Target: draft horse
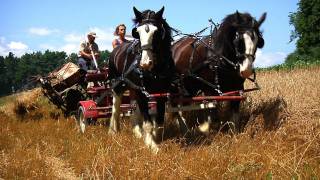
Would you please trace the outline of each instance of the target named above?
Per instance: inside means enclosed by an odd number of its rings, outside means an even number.
[[[241,13],[237,12],[226,16],[218,28],[209,35],[201,39],[188,36],[181,39],[175,43],[172,47],[173,56],[177,70],[182,77],[183,86],[190,95],[195,96],[200,91],[207,95],[219,95],[224,92],[240,90],[244,90],[244,81],[255,72],[253,65],[257,48],[262,48],[264,45],[264,40],[261,32],[259,28],[266,18],[266,13],[263,14],[258,21],[247,13]],[[234,131],[238,132],[240,127],[239,116],[239,111],[240,101],[233,101],[229,104],[227,112],[231,115],[230,119]],[[210,126],[210,116],[205,128]],[[204,131],[210,130],[206,128]]]
[[[132,35],[136,40],[130,43],[126,43],[114,49],[111,53],[109,61],[110,78],[112,79],[113,99],[112,116],[110,120],[110,125],[109,132],[112,133],[119,131],[119,119],[121,99],[122,95],[126,90],[130,90],[130,95],[132,99],[136,101],[137,107],[136,113],[139,113],[134,117],[143,117],[143,124],[137,124],[134,128],[134,132],[136,136],[143,137],[146,145],[154,151],[158,151],[156,135],[157,133],[157,125],[161,125],[164,121],[165,105],[165,99],[161,98],[157,98],[157,112],[155,116],[149,115],[148,100],[148,93],[156,93],[168,92],[171,86],[172,77],[175,73],[174,62],[172,58],[171,48],[172,36],[170,27],[162,16],[164,11],[164,6],[157,12],[147,10],[140,12],[134,7],[135,18],[133,19],[135,26],[132,31]]]

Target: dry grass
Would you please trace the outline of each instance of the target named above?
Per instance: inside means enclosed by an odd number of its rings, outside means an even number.
[[[274,71],[258,73],[258,81],[262,87],[262,90],[248,94],[248,99],[242,104],[241,113],[244,129],[243,133],[233,136],[222,132],[212,133],[207,139],[200,139],[198,144],[184,146],[183,141],[175,137],[176,133],[173,124],[167,123],[166,130],[169,137],[160,146],[162,151],[157,155],[151,154],[149,150],[145,148],[141,140],[133,138],[128,121],[122,121],[122,132],[114,136],[108,136],[106,126],[91,126],[85,134],[79,134],[73,118],[65,118],[54,106],[49,105],[45,98],[40,96],[39,90],[16,95],[9,101],[0,107],[0,178],[9,179],[134,179],[275,179],[320,179],[320,77],[320,67],[306,69],[298,69],[291,71]]]

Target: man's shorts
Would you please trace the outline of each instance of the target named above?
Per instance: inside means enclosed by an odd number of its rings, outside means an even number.
[[[92,65],[91,61],[88,62],[88,61],[81,57],[79,57],[78,60],[78,65],[80,68],[81,69],[85,70],[86,71],[90,69],[92,69],[93,66]]]

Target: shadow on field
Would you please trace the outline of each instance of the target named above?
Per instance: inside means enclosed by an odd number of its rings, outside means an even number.
[[[234,133],[230,131],[230,124],[228,124],[228,119],[231,113],[226,111],[226,104],[220,104],[216,110],[195,111],[185,112],[184,116],[187,120],[187,125],[189,129],[188,134],[181,134],[178,125],[172,117],[171,115],[167,115],[167,119],[162,140],[172,140],[176,139],[176,142],[181,144],[183,146],[206,145],[210,145],[214,136],[222,133],[227,135],[231,135]],[[278,129],[284,121],[288,116],[288,112],[286,110],[287,105],[285,101],[282,97],[275,97],[259,103],[254,105],[250,99],[245,101],[241,104],[240,113],[240,128],[241,132],[249,133],[252,137],[259,131],[270,131]],[[214,114],[212,121],[210,133],[206,135],[200,132],[197,127],[207,118],[209,114]]]
[[[278,96],[279,97],[272,98],[262,102],[256,105],[251,105],[253,104],[249,101],[244,102],[244,108],[241,109],[242,129],[246,132],[250,133],[252,137],[253,136],[257,133],[257,131],[263,130],[270,131],[278,129],[281,125],[286,119],[289,115],[286,109],[287,108],[287,104],[283,98]]]

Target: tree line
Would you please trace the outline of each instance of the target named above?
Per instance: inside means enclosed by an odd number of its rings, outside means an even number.
[[[34,85],[37,76],[46,76],[50,72],[60,67],[67,62],[71,62],[76,63],[77,59],[77,54],[75,53],[68,55],[64,52],[46,50],[45,52],[40,52],[26,53],[20,57],[16,57],[11,51],[6,57],[0,56],[0,96],[7,95],[19,90],[27,89],[29,85]],[[98,63],[101,68],[104,61],[108,59],[110,52],[107,50],[101,52],[101,57]]]

